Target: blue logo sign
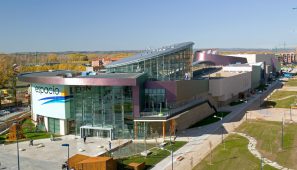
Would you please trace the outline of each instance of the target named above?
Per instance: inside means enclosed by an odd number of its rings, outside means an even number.
[[[45,101],[40,105],[55,103],[62,103],[69,102],[72,97],[73,99],[73,96],[72,95],[68,96],[54,96],[42,98],[37,101]]]

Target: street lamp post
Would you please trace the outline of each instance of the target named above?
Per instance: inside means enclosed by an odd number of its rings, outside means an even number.
[[[173,170],[173,151],[172,147],[171,134],[172,130],[171,132],[171,127],[170,129],[170,133],[169,131],[170,136],[170,140],[171,150],[172,164],[172,170]]]
[[[223,145],[224,143],[224,148],[225,150],[225,146],[223,132],[223,115],[221,115],[221,117],[214,115],[215,118],[219,118],[221,122],[221,141]]]
[[[20,166],[19,157],[19,150],[18,137],[18,130],[17,123],[16,122],[12,123],[16,126],[16,135],[17,149],[17,160],[18,166],[18,170],[20,170]]]
[[[173,170],[173,150],[171,145],[171,150],[169,150],[165,149],[162,145],[161,150],[165,150],[169,152],[170,154],[171,152],[171,162],[172,170]]]
[[[291,104],[290,107],[290,120],[292,123],[292,105],[293,105],[295,104]]]
[[[260,166],[261,170],[263,170],[263,157],[261,155]]]
[[[62,144],[62,146],[68,147],[68,153],[67,166],[67,170],[69,170],[69,144]]]
[[[260,92],[259,96],[260,94],[259,99],[259,108],[261,108],[261,98],[262,94]]]
[[[283,148],[284,143],[284,118],[282,118],[282,137],[281,144],[282,150],[284,147]]]

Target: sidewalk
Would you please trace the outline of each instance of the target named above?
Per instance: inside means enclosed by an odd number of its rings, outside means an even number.
[[[189,141],[188,143],[173,154],[173,165],[174,169],[183,170],[189,170],[193,168],[197,164],[210,152],[210,142],[213,148],[214,148],[221,143],[221,121],[205,126],[189,129],[182,132],[177,135],[178,136],[177,140]],[[280,82],[276,81],[271,85],[268,88],[264,93],[255,95],[250,98],[247,103],[244,103],[234,107],[229,108],[232,112],[223,119],[225,131],[227,133],[235,130],[242,122],[246,120],[245,114],[248,109],[252,108],[259,107],[260,101],[264,99],[268,95],[276,88],[280,86]],[[157,164],[151,169],[156,170],[160,170],[164,169],[169,170],[171,169],[172,161],[171,155]],[[177,160],[181,155],[184,159],[180,161]],[[228,134],[224,134],[225,138]]]

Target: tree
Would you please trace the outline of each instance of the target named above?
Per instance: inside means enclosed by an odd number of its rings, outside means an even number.
[[[11,77],[13,74],[12,61],[9,57],[5,55],[1,55],[0,58],[0,86],[2,87],[6,86],[11,78]]]
[[[50,54],[47,56],[47,60],[49,63],[58,62],[58,58],[57,54]]]

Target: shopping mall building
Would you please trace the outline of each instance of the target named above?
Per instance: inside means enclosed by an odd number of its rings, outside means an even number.
[[[72,134],[76,136],[95,136],[103,138],[116,139],[121,138],[130,139],[164,137],[168,135],[175,135],[175,131],[181,131],[216,112],[216,108],[237,100],[241,97],[247,95],[261,83],[266,82],[267,78],[279,71],[279,65],[274,55],[248,55],[244,54],[227,56],[197,52],[193,55],[193,42],[186,42],[143,52],[108,64],[105,73],[91,72],[78,72],[62,70],[43,72],[23,73],[18,76],[19,81],[30,82],[32,117],[40,127],[44,127],[47,131],[61,135]]]
[[[177,130],[181,130],[186,128],[197,121],[215,112],[215,107],[208,95],[208,80],[203,79],[199,80],[191,80],[192,72],[191,67],[193,58],[192,57],[193,52],[192,48],[194,43],[190,42],[185,42],[164,47],[155,50],[151,50],[111,63],[106,66],[106,73],[85,72],[81,73],[70,71],[56,71],[25,73],[18,76],[20,81],[29,82],[31,85],[31,98],[32,118],[39,124],[44,125],[46,130],[61,135],[72,134],[78,136],[95,136],[112,139],[123,138],[140,138],[146,136],[152,137],[158,135],[174,134]]]

